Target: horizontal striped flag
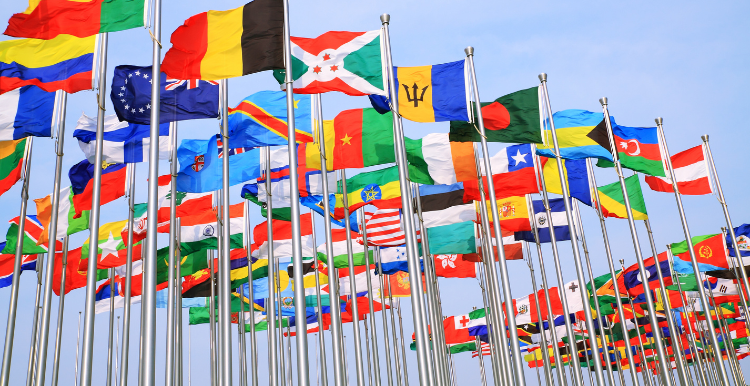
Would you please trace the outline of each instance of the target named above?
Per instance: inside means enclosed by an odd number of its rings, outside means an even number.
[[[13,277],[15,258],[15,253],[11,254],[0,254],[0,289],[11,285]],[[28,270],[36,270],[37,254],[32,254],[30,255],[22,255],[21,271]],[[5,249],[6,242],[2,242],[0,245],[0,250]]]
[[[365,212],[365,228],[367,232],[367,241],[369,246],[397,246],[405,244],[405,235],[401,223],[401,209],[379,209],[374,212]],[[360,244],[364,243],[364,239],[358,236],[357,240]]]
[[[0,196],[12,188],[15,183],[19,181],[22,173],[23,163],[26,153],[27,143],[26,139],[18,139],[20,140],[0,141]]]
[[[680,193],[686,195],[705,195],[713,192],[711,185],[707,163],[704,154],[703,145],[700,145],[671,156],[672,164]],[[646,176],[645,181],[653,191],[673,193],[671,178],[665,177]]]

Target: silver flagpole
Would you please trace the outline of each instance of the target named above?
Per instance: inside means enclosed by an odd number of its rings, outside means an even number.
[[[112,368],[114,357],[114,321],[115,317],[114,314],[115,306],[114,302],[116,294],[116,289],[114,268],[110,268],[110,283],[109,320],[108,346],[107,353],[107,368],[106,385],[111,386],[112,378]]]
[[[21,195],[21,204],[17,237],[17,242],[10,296],[8,318],[6,326],[6,331],[3,354],[2,367],[0,371],[0,386],[9,386],[9,382],[15,327],[22,260],[22,256],[25,224],[28,196],[28,188],[30,173],[31,153],[33,141],[33,137],[28,137],[26,143],[25,154],[22,169],[23,172],[22,177],[24,181],[22,186]]]
[[[390,310],[390,316],[392,337],[393,341],[395,370],[397,385],[402,386],[402,382],[401,363],[399,356],[398,343],[398,338],[396,330],[396,325],[394,311],[394,304],[390,286],[390,274],[388,278],[382,281],[387,282],[388,286],[389,303],[391,307]],[[404,370],[404,377],[408,377],[405,368]],[[386,287],[383,287],[384,292]],[[408,384],[408,379],[405,383]],[[382,269],[382,263],[381,266]]]
[[[373,384],[373,365],[371,361],[371,354],[370,337],[367,320],[364,320],[363,323],[364,329],[365,343],[366,350],[365,348],[367,364],[368,380],[368,384]],[[367,317],[364,318],[367,319]]]
[[[74,386],[78,386],[78,365],[80,346],[81,324],[81,317],[82,313],[80,311],[79,313],[77,335],[76,356],[75,355],[76,360],[74,368],[75,375],[74,376]]]
[[[486,315],[490,314],[490,328],[487,335],[490,337],[490,350],[493,378],[494,382],[503,385],[507,385],[507,376],[504,374],[500,375],[504,370],[504,368],[498,365],[500,359],[498,359],[501,355],[500,351],[504,349],[502,343],[498,344],[496,343],[500,341],[496,339],[496,335],[492,334],[493,330],[500,330],[491,327],[496,325],[492,319],[492,308],[487,306],[489,302],[488,297],[489,292],[486,277],[486,268],[481,265],[477,277],[482,294],[483,306]],[[489,251],[488,251],[486,243],[483,243],[482,247],[484,256],[491,256]],[[508,363],[506,361],[502,363]]]
[[[379,295],[380,293],[380,301],[383,306],[381,313],[383,329],[383,333],[385,346],[385,356],[388,386],[393,386],[393,380],[391,363],[390,350],[391,346],[390,344],[389,333],[387,325],[386,310],[386,303],[384,295],[385,286],[384,285],[384,277],[380,252],[380,247],[376,245],[375,250],[376,261],[378,265],[380,288]],[[387,306],[391,306],[390,301]]]
[[[399,325],[399,333],[401,340],[401,356],[403,368],[404,376],[404,382],[405,386],[408,386],[408,378],[409,374],[408,372],[405,351],[405,345],[402,320],[401,311],[400,299],[398,299],[397,313]]]
[[[622,169],[614,142],[613,136],[607,103],[607,97],[600,99],[603,108],[604,118],[608,133],[610,146],[617,174],[619,179],[628,218],[629,226],[641,278],[648,278],[644,263],[635,223],[632,212]],[[671,367],[665,352],[661,338],[661,333],[656,318],[649,318],[656,345],[656,349],[659,359],[659,366],[663,379],[664,384],[668,386],[672,386],[672,382],[667,375]],[[650,317],[655,315],[655,309],[649,286],[648,279],[643,283],[644,293]]]
[[[247,264],[248,276],[248,296],[251,303],[250,308],[253,319],[250,326],[250,343],[251,347],[250,356],[250,362],[252,370],[251,385],[254,386],[258,386],[257,363],[257,346],[255,333],[254,304],[254,298],[253,277],[251,259],[252,229],[250,219],[249,206],[249,202],[247,199],[244,206],[245,222],[245,247],[247,255],[248,265]]]
[[[512,356],[508,362],[513,371],[516,385],[524,386],[526,383],[523,368],[523,360],[521,356],[517,327],[514,318],[510,316],[515,314],[515,310],[511,301],[512,296],[506,258],[502,239],[499,216],[488,147],[486,139],[476,74],[474,64],[474,48],[470,46],[464,49],[471,79],[471,83],[473,90],[477,124],[480,134],[484,165],[487,175],[487,188],[489,192],[490,207],[493,218],[494,236],[496,241],[499,266],[499,274],[493,258],[490,265],[491,269],[487,273],[494,288],[493,292],[499,304],[500,298],[499,289],[496,280],[501,280],[503,296],[506,301],[504,311],[508,321],[509,338]],[[502,314],[498,312],[496,317],[502,321]],[[508,350],[504,346],[502,350]],[[504,337],[505,333],[500,335]]]
[[[633,302],[631,297],[628,297],[629,304],[631,307],[631,311],[633,315],[634,324],[637,337],[638,341],[638,347],[640,350],[639,355],[641,363],[642,368],[642,377],[648,386],[653,386],[653,381],[651,375],[652,374],[648,374],[648,370],[647,362],[645,356],[645,350],[639,328],[638,318],[636,312]],[[621,268],[624,272],[624,260],[620,260]],[[628,335],[624,335],[628,337],[628,341],[630,340]],[[643,369],[644,364],[647,369]],[[624,315],[622,317],[624,320]]]
[[[546,383],[549,385],[554,385],[554,378],[551,369],[551,364],[547,347],[547,340],[543,325],[543,320],[541,310],[541,305],[538,298],[536,279],[533,266],[533,261],[531,257],[531,252],[527,242],[523,242],[526,248],[528,260],[526,262],[529,269],[537,312],[537,316],[540,335],[541,335],[542,357],[544,365],[544,371]],[[546,293],[544,298],[547,298]]]
[[[192,373],[191,355],[192,351],[191,346],[191,326],[189,323],[188,328],[188,386],[192,386],[192,382],[191,371]]]
[[[739,385],[742,384],[736,372],[730,351],[734,351],[734,346],[731,337],[725,328],[723,323],[724,319],[723,314],[722,307],[717,304],[712,290],[708,290],[709,296],[715,308],[716,320],[718,324],[719,332],[724,336],[725,350],[727,353],[727,360],[734,379],[735,385]],[[720,352],[717,360],[717,364],[723,362],[723,357]],[[706,280],[704,274],[699,278],[701,286]],[[709,314],[709,318],[714,319],[710,317],[710,311]]]
[[[32,330],[28,364],[27,369],[27,386],[31,386],[33,384],[36,354],[36,346],[39,329],[39,323],[40,305],[42,293],[42,269],[44,262],[44,254],[37,254],[37,260],[35,269],[37,281],[35,293],[34,313],[32,325]]]
[[[239,288],[237,292],[240,296],[240,312],[238,315],[238,354],[240,363],[239,367],[240,379],[240,386],[247,386],[247,370],[245,356],[244,357],[245,350],[245,346],[243,342],[243,338],[245,334],[245,321],[244,296]],[[250,313],[253,314],[252,304],[251,306]]]
[[[219,278],[220,326],[219,330],[221,337],[221,353],[220,357],[222,386],[232,386],[232,354],[231,349],[232,345],[231,332],[231,307],[230,290],[231,282],[230,245],[231,227],[230,223],[229,158],[228,99],[228,79],[223,79],[219,81],[223,91],[223,102],[221,108],[222,125],[221,129],[223,154],[222,173],[222,202],[221,245],[217,247],[222,251],[219,267]]]
[[[578,246],[576,233],[567,184],[562,181],[566,181],[561,158],[555,126],[552,117],[552,112],[547,89],[547,78],[546,74],[540,74],[539,77],[544,96],[544,102],[549,118],[550,131],[552,135],[552,140],[556,157],[558,173],[561,182],[562,194],[568,223],[571,234],[571,242],[577,278],[580,284],[585,287],[585,275],[582,268],[580,252]],[[590,304],[589,297],[584,294],[585,290],[580,292],[583,304],[587,330],[591,332],[589,335],[589,340],[592,350],[597,346],[596,338]],[[601,356],[595,355],[594,360],[596,380],[599,386],[604,386],[605,384],[602,367]],[[551,223],[549,228],[551,235],[555,232]]]
[[[291,348],[291,336],[289,336],[287,340],[286,350],[288,363],[287,370],[287,374],[286,378],[288,386],[293,386],[292,374],[293,375],[292,365]],[[287,323],[287,335],[291,335],[290,332],[290,328]],[[299,333],[296,334],[299,335]]]
[[[272,221],[273,215],[273,195],[271,187],[271,168],[270,147],[265,147],[265,179],[267,195],[267,239],[268,261],[268,282],[269,294],[268,301],[266,305],[267,311],[269,337],[268,344],[268,349],[269,371],[271,375],[271,379],[270,386],[282,386],[279,377],[279,359],[278,355],[280,350],[276,327],[277,314],[276,310],[277,280],[276,278],[278,265],[274,256],[273,247],[273,225]]]
[[[98,246],[99,238],[99,230],[101,194],[101,184],[103,160],[103,141],[106,95],[106,67],[108,34],[103,32],[100,36],[100,48],[98,69],[99,75],[98,98],[96,149],[94,167],[92,205],[90,215],[90,234],[89,245]],[[80,382],[81,386],[90,386],[92,382],[91,375],[93,360],[93,353],[96,283],[96,278],[98,255],[98,248],[94,247],[89,249],[88,257],[86,295],[83,328],[83,338],[81,354],[81,363]]]
[[[323,196],[323,213],[325,236],[326,255],[331,259],[333,256],[333,246],[331,236],[331,214],[329,197],[328,174],[326,158],[325,140],[322,107],[322,96],[318,93],[315,99],[317,101],[318,123],[318,141],[320,152],[320,156]],[[341,355],[343,351],[344,344],[342,338],[342,327],[340,301],[332,301],[330,304],[332,348],[334,379],[335,386],[346,386],[346,368]],[[329,261],[329,293],[330,299],[339,299],[339,289],[338,272],[334,264]]]
[[[380,18],[382,25],[384,48],[389,84],[389,92],[394,121],[394,147],[396,162],[398,167],[401,198],[403,213],[410,214],[403,217],[403,223],[406,243],[410,282],[412,311],[416,342],[419,379],[422,386],[435,385],[433,367],[430,358],[428,323],[424,303],[418,248],[416,241],[414,220],[412,215],[414,211],[409,183],[408,166],[406,156],[402,123],[398,110],[397,95],[390,44],[389,29],[390,15],[384,13]]]
[[[55,177],[51,200],[51,214],[48,232],[49,245],[56,245],[56,240],[53,244],[52,240],[57,239],[60,182],[61,178],[63,155],[66,110],[67,102],[67,92],[60,90],[56,93],[59,97],[59,103],[55,116],[57,127],[57,131],[55,145],[56,163],[55,170]],[[45,278],[42,312],[42,326],[39,338],[38,358],[36,372],[37,385],[44,385],[45,381],[51,307],[52,293],[52,285],[54,274],[56,247],[55,246],[51,255],[48,256]]]
[[[347,184],[345,169],[340,170],[342,183],[341,184],[343,191],[343,201],[347,248],[349,281],[351,304],[352,323],[356,372],[357,386],[363,386],[365,385],[361,346],[361,342],[359,326],[359,316],[357,298],[356,277],[353,258],[351,230],[350,214],[349,210]]]
[[[289,170],[290,175],[295,177],[289,179],[290,185],[291,212],[292,222],[293,268],[293,275],[297,278],[302,278],[304,274],[300,221],[301,214],[299,200],[299,182],[297,176],[297,151],[295,124],[293,91],[292,60],[290,38],[289,13],[289,0],[284,0],[284,60],[286,67],[285,76],[287,111]],[[305,290],[304,285],[294,286],[295,312],[297,327],[296,339],[297,375],[298,386],[309,386],[309,369],[306,312],[305,303]]]
[[[135,191],[135,179],[136,163],[127,165],[131,168],[128,177],[128,226],[127,241],[126,274],[124,292],[123,325],[119,386],[127,386],[127,382],[129,363],[129,345],[130,335],[131,303],[132,277],[133,244]]]
[[[176,256],[176,244],[180,241],[175,239],[177,231],[176,225],[176,201],[177,193],[176,189],[177,163],[175,146],[177,137],[177,122],[170,122],[170,144],[171,148],[170,161],[170,196],[169,241],[169,257],[167,261],[169,270],[168,275],[167,323],[166,344],[166,365],[165,386],[173,386],[175,383],[175,340],[176,336],[175,319],[175,306],[176,290],[175,285],[176,279],[176,274],[175,265],[180,265],[180,256]]]
[[[480,375],[482,383],[482,386],[487,386],[483,356],[484,356],[481,344],[480,338],[477,335],[476,340],[476,341],[479,363],[480,371]],[[539,384],[541,385],[541,381]]]
[[[377,334],[374,316],[375,312],[373,298],[373,291],[370,272],[370,266],[371,256],[368,244],[367,231],[365,225],[364,207],[359,211],[360,213],[361,233],[363,237],[365,256],[365,262],[367,269],[366,280],[368,293],[367,296],[370,312],[366,318],[370,325],[370,333],[372,337],[372,349],[373,369],[375,382],[377,385],[381,385],[380,362],[377,346]]]
[[[175,381],[178,386],[182,386],[183,380],[183,344],[182,315],[183,311],[182,304],[182,275],[181,266],[182,262],[181,247],[181,218],[176,218],[176,235],[175,237],[177,261],[175,269],[176,271],[176,280],[175,284],[176,290],[176,302],[175,306],[176,310],[175,327],[176,333],[175,352],[175,368],[176,374]]]
[[[53,356],[52,381],[51,386],[57,386],[58,382],[59,366],[60,355],[62,336],[62,330],[64,315],[65,286],[66,282],[68,246],[68,236],[66,235],[63,239],[63,246],[62,267],[60,287],[60,292],[58,310],[58,316],[55,341],[55,348]]]
[[[119,345],[118,343],[119,339],[120,321],[119,323],[120,317],[121,316],[117,316],[117,327],[115,339],[115,356],[118,350],[119,352]],[[114,361],[115,369],[115,379],[117,379],[118,375],[118,362],[116,357]]]
[[[323,334],[324,328],[324,324],[322,316],[322,303],[320,283],[318,258],[317,253],[314,259],[315,269],[316,299],[317,303],[318,341],[316,345],[319,352],[318,356],[320,359],[320,367],[318,368],[319,374],[316,378],[322,386],[328,386],[327,375],[327,367],[325,353],[325,343]],[[310,209],[310,216],[312,224],[312,233],[313,245],[317,252],[316,232],[315,229],[314,212]],[[330,289],[332,284],[328,284]],[[316,362],[316,368],[318,365]]]
[[[216,285],[214,252],[211,250],[208,251],[208,263],[210,274],[210,288],[209,311],[210,321],[209,325],[210,329],[210,360],[211,382],[212,386],[219,386],[218,378],[216,336],[216,298],[215,289]]]

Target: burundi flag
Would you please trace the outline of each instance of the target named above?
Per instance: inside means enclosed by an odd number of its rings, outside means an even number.
[[[600,201],[602,214],[606,217],[627,218],[627,213],[624,198],[621,187],[620,182],[616,182],[598,188],[598,196]],[[628,194],[629,201],[632,211],[634,220],[644,220],[648,219],[645,203],[637,174],[629,177],[625,178],[625,183]]]
[[[395,67],[396,84],[395,86],[398,90],[398,98],[399,114],[404,118],[418,122],[469,121],[468,115],[465,72],[465,60],[442,64],[413,67]]]
[[[298,94],[312,94],[337,91],[354,96],[360,96],[372,94],[385,95],[381,49],[381,34],[379,30],[364,32],[329,31],[315,38],[291,37],[293,90]],[[274,76],[285,90],[285,70],[274,70]]]
[[[229,146],[233,148],[242,147],[253,147],[287,145],[288,137],[286,93],[282,91],[261,91],[244,98],[235,108],[229,108],[228,114],[229,134]],[[313,128],[311,96],[307,95],[294,95],[294,113],[296,140],[297,143],[313,142]]]
[[[18,140],[28,136],[50,137],[55,99],[55,93],[45,91],[35,86],[25,86],[0,95],[0,141]]]
[[[572,109],[555,112],[553,116],[561,157],[567,159],[599,158],[612,162],[612,158],[603,113],[596,113],[583,110]],[[554,147],[550,130],[544,130],[544,144],[537,145],[537,154],[543,156],[551,158],[555,157],[553,153]],[[611,123],[615,125],[614,118],[610,117]]]
[[[59,195],[58,214],[58,225],[55,238],[60,239],[66,236],[85,230],[89,228],[89,211],[84,211],[81,216],[77,218],[73,204],[73,195],[71,187],[61,188]],[[38,220],[44,225],[44,231],[41,237],[38,241],[39,244],[48,243],[49,237],[49,230],[52,212],[51,194],[43,198],[35,199]]]
[[[24,159],[26,154],[27,139],[18,139],[20,140],[0,141],[0,196],[8,191],[21,177]]]

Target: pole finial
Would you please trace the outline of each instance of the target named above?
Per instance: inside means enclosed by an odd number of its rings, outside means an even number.
[[[381,15],[380,18],[382,24],[386,24],[389,23],[390,19],[390,15],[386,13],[385,13]]]
[[[470,46],[469,46],[465,48],[464,51],[465,52],[467,56],[472,56],[474,53],[474,47]]]
[[[706,135],[701,136],[701,139],[705,142],[707,143],[709,140],[709,135],[706,134]]]
[[[608,104],[608,99],[607,97],[603,97],[599,99],[600,104],[603,106],[609,105]]]
[[[662,125],[663,123],[663,119],[662,117],[659,117],[655,118],[655,123],[658,125]]]
[[[547,75],[546,73],[542,73],[538,75],[540,82],[546,82],[547,80]]]

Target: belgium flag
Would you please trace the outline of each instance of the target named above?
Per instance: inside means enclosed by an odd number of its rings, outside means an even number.
[[[171,37],[172,48],[166,53],[161,70],[171,78],[178,79],[192,79],[215,80],[241,76],[261,71],[284,68],[283,55],[283,0],[255,0],[241,7],[225,11],[208,11],[191,17],[181,26],[177,28]]]

